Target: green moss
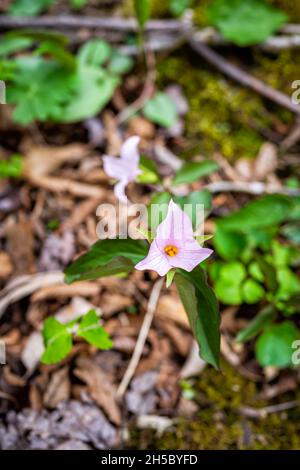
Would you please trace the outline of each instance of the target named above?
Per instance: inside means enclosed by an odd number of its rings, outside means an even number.
[[[296,0],[268,0],[268,3],[272,4],[274,6],[279,8],[283,10],[287,13],[289,17],[289,21],[295,23],[300,22],[300,3]]]
[[[259,408],[270,404],[257,399],[258,391],[256,385],[237,374],[235,370],[227,364],[222,365],[222,374],[208,367],[201,375],[195,387],[200,410],[197,416],[191,419],[180,418],[174,429],[167,432],[159,439],[153,431],[146,430],[140,431],[132,430],[129,448],[148,449],[179,449],[192,450],[199,449],[203,450],[214,449],[300,449],[300,413],[298,408],[288,413],[270,414],[265,418],[257,420],[250,420],[241,416],[239,409],[244,406]]]
[[[223,75],[207,68],[205,64],[201,64],[201,68],[194,65],[189,61],[181,57],[171,57],[158,64],[159,85],[163,87],[173,81],[181,85],[188,100],[190,109],[186,117],[186,135],[190,146],[204,153],[209,154],[216,150],[220,150],[225,157],[236,158],[243,156],[255,156],[263,140],[260,136],[252,127],[253,125],[259,128],[270,125],[270,120],[261,98],[248,90],[234,85],[225,79]]]

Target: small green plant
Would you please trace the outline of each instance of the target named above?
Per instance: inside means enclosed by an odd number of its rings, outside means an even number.
[[[18,178],[21,176],[22,172],[22,158],[20,155],[16,154],[11,156],[9,160],[1,160],[0,163],[0,178],[4,179],[7,178]]]
[[[219,29],[224,38],[240,46],[247,46],[253,44],[257,44],[264,41],[275,32],[281,26],[288,20],[287,15],[281,11],[274,8],[269,5],[263,0],[214,0],[212,4],[207,9],[207,14],[209,21]]]
[[[237,336],[237,341],[244,342],[257,338],[255,349],[257,360],[262,366],[271,365],[282,367],[291,366],[292,351],[291,346],[293,341],[300,335],[295,323],[285,318],[300,313],[300,279],[296,272],[300,265],[300,251],[297,246],[289,243],[286,239],[282,238],[286,225],[280,226],[285,222],[291,223],[300,219],[299,209],[300,199],[277,195],[269,195],[253,201],[239,210],[217,221],[217,228],[213,242],[215,250],[221,259],[211,265],[209,271],[218,297],[222,303],[229,305],[254,304],[258,305],[258,313]]]
[[[80,48],[75,57],[69,52],[66,38],[59,34],[44,32],[23,31],[11,33],[5,36],[0,47],[1,62],[5,77],[9,84],[7,95],[7,102],[15,105],[13,116],[15,122],[26,125],[36,120],[41,121],[48,120],[67,123],[80,121],[98,114],[109,101],[120,82],[120,75],[129,71],[133,64],[132,60],[113,50],[107,42],[97,39],[89,41]],[[27,47],[37,46],[34,54],[25,52]],[[13,54],[22,50],[24,54],[15,58],[9,57]]]
[[[112,342],[104,328],[100,325],[98,316],[95,310],[90,310],[88,313],[69,323],[63,324],[53,317],[49,317],[44,323],[42,332],[44,341],[45,350],[40,361],[45,364],[54,364],[64,359],[71,351],[74,338],[83,338],[90,344],[102,350],[106,350],[112,348]]]

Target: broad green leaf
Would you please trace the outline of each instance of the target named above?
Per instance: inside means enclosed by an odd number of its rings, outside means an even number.
[[[151,159],[142,155],[140,159],[140,163],[139,168],[142,172],[137,178],[138,182],[145,184],[153,184],[158,183],[160,179],[156,163]]]
[[[222,265],[219,269],[217,275],[215,282],[215,290],[218,297],[221,302],[225,304],[232,305],[238,305],[242,303],[242,290],[241,285],[247,274],[244,266],[241,262],[233,261]]]
[[[292,201],[289,197],[281,195],[267,195],[250,203],[249,203],[238,211],[218,220],[218,225],[223,229],[247,233],[255,229],[261,230],[260,229],[273,226],[280,223],[286,219],[289,211],[292,206]]]
[[[157,92],[155,96],[152,99],[148,100],[143,109],[143,112],[146,118],[161,126],[166,127],[170,127],[175,124],[178,114],[176,106],[172,99],[165,93],[161,92]]]
[[[188,316],[191,328],[199,346],[201,357],[210,364],[219,369],[220,341],[220,318],[217,300],[213,291],[207,283],[206,276],[201,267],[197,267],[190,273],[181,270],[175,274],[175,280],[179,295]]]
[[[85,339],[89,343],[93,345],[102,350],[109,350],[112,346],[112,342],[108,334],[100,324],[99,322],[99,318],[95,310],[90,310],[82,319],[77,330],[76,335]]]
[[[253,261],[249,264],[248,269],[248,271],[251,277],[257,281],[264,283],[264,276],[262,272],[258,263],[259,262]]]
[[[86,65],[79,68],[77,77],[78,81],[77,87],[74,95],[67,105],[64,109],[60,117],[60,121],[69,123],[70,122],[78,122],[97,115],[111,99],[115,90],[119,83],[119,78],[110,74],[103,69],[98,68]]]
[[[70,0],[70,3],[73,9],[78,10],[79,10],[85,7],[87,3],[88,0]]]
[[[65,282],[71,283],[77,280],[97,279],[99,277],[103,277],[113,275],[119,273],[126,273],[131,271],[136,264],[146,256],[148,252],[148,246],[146,242],[139,240],[126,239],[122,240],[118,239],[108,239],[97,242],[90,248],[88,252],[80,257],[69,266],[65,271]]]
[[[259,283],[254,280],[250,278],[245,281],[242,286],[242,293],[243,299],[246,303],[251,304],[257,303],[258,302],[264,298],[265,294],[265,292],[263,288]]]
[[[246,237],[242,234],[237,232],[227,230],[223,230],[222,227],[217,226],[214,238],[214,247],[218,254],[223,258],[227,260],[232,260],[240,257],[243,251],[246,247],[247,243]]]
[[[76,70],[76,59],[66,48],[55,41],[48,40],[41,43],[40,47],[35,51],[36,54],[43,55],[50,55],[54,58],[65,67],[72,71]]]
[[[26,49],[32,45],[33,41],[32,39],[25,37],[12,37],[8,35],[6,35],[1,37],[0,48],[0,56],[4,56],[8,55],[12,53],[18,52],[24,49]]]
[[[72,335],[69,331],[67,326],[62,324],[57,320],[53,317],[49,317],[44,323],[42,332],[45,346],[45,350],[40,361],[45,364],[54,364],[60,361],[66,357],[70,352],[72,348]]]
[[[220,278],[221,279],[226,282],[230,282],[239,283],[239,284],[245,279],[247,274],[244,266],[242,263],[235,261],[225,263],[222,267],[219,274]]]
[[[172,182],[175,185],[187,183],[191,183],[218,170],[218,164],[211,160],[205,160],[201,162],[191,162],[185,163],[182,167],[177,173]]]
[[[37,15],[49,7],[54,3],[54,0],[13,0],[9,8],[9,13],[13,15],[20,16],[33,16]]]
[[[99,66],[104,64],[110,58],[112,54],[112,50],[110,45],[105,41],[101,39],[92,39],[84,44],[80,49],[78,53],[78,63],[82,66]]]
[[[273,265],[266,260],[262,255],[256,253],[255,257],[261,271],[264,277],[266,286],[267,286],[269,291],[273,292],[271,293],[276,293],[278,287],[277,274],[275,269]]]
[[[192,4],[192,0],[168,0],[170,1],[169,8],[171,13],[176,17],[178,17],[182,15],[186,9],[190,8],[191,4]]]
[[[18,178],[21,176],[22,172],[22,158],[19,154],[15,154],[8,160],[1,160],[0,163],[0,178]]]
[[[151,0],[134,0],[135,13],[139,24],[142,29],[143,29],[145,24],[149,20],[151,12]]]
[[[24,125],[36,120],[42,121],[60,119],[62,114],[63,107],[72,96],[75,86],[74,75],[70,73],[64,68],[59,65],[56,61],[46,60],[40,57],[23,57],[15,60],[16,69],[14,81],[7,89],[7,102],[16,105],[13,115],[14,121]]]
[[[293,352],[292,345],[295,340],[299,339],[299,332],[295,325],[292,322],[286,321],[285,322],[267,327],[256,343],[255,348],[257,359],[261,366],[265,367],[270,366],[275,366],[280,368],[284,368],[292,365],[292,356]]]
[[[236,338],[236,342],[244,342],[248,341],[258,335],[266,326],[272,322],[275,317],[276,312],[272,306],[268,306],[254,317],[247,326],[247,327],[240,331]]]
[[[299,276],[296,275],[290,268],[286,267],[282,267],[277,269],[277,279],[279,286],[277,293],[276,298],[282,300],[288,300],[291,296],[300,292],[300,281]]]
[[[296,220],[300,220],[300,196],[296,196],[292,198],[291,197],[292,202],[292,206],[290,211],[287,215],[287,220],[292,220],[290,221]]]
[[[272,249],[272,259],[274,266],[279,267],[285,267],[291,264],[292,260],[295,255],[294,250],[292,247],[285,245],[276,240],[273,240],[271,245]]]
[[[287,15],[281,11],[274,8],[269,5],[263,0],[214,0],[207,9],[208,17],[212,24],[218,27],[225,39],[227,39],[240,46],[244,46],[261,43],[274,33],[277,29],[285,23],[288,19]]]
[[[110,61],[108,65],[108,70],[113,74],[119,75],[124,74],[128,74],[126,73],[130,72],[133,67],[134,63],[132,57],[124,55],[118,51],[113,51],[111,57]]]

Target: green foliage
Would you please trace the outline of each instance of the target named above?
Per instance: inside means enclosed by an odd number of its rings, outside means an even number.
[[[1,160],[0,163],[0,178],[18,178],[21,176],[22,172],[22,158],[20,155],[16,154],[11,156],[12,157],[8,160]]]
[[[149,20],[151,12],[151,0],[134,0],[134,4],[135,12],[140,28],[143,29],[147,21]]]
[[[100,349],[105,350],[112,348],[112,342],[107,332],[103,329],[99,323],[99,318],[97,314],[94,310],[90,310],[82,319],[79,324],[77,332],[76,331],[77,336],[84,338],[87,342],[95,346]]]
[[[223,258],[227,260],[230,260],[238,258],[246,247],[247,243],[246,237],[242,234],[238,232],[225,230],[223,229],[217,224],[214,241],[214,246],[218,254]]]
[[[175,124],[178,114],[176,106],[172,99],[166,94],[162,92],[157,92],[155,96],[152,99],[148,100],[143,109],[143,112],[146,118],[161,126],[166,127],[170,127]]]
[[[293,203],[290,198],[280,195],[268,195],[249,203],[240,210],[225,217],[218,222],[220,227],[224,229],[246,233],[252,230],[266,228],[282,222],[286,219],[287,214],[292,207]]]
[[[142,260],[147,254],[147,244],[141,240],[123,239],[106,239],[95,243],[88,252],[80,257],[65,270],[65,280],[68,284],[78,280],[90,280],[122,273],[127,273],[133,270],[135,264]]]
[[[206,276],[201,267],[197,267],[190,273],[180,270],[175,276],[175,280],[178,292],[185,309],[188,316],[191,328],[199,346],[201,357],[216,368],[219,368],[220,342],[220,318],[217,300],[213,291],[207,283]]]
[[[256,356],[259,363],[263,366],[276,366],[282,368],[287,367],[292,365],[292,354],[293,352],[292,345],[295,340],[299,339],[299,332],[293,323],[286,321],[284,323],[268,326],[265,330],[256,343]]]
[[[175,185],[187,183],[191,183],[220,169],[216,162],[207,159],[201,162],[189,162],[185,163],[182,167],[177,173],[172,182]]]
[[[187,9],[191,7],[192,1],[193,0],[170,0],[169,8],[171,13],[176,17],[180,17],[184,12]]]
[[[246,328],[240,331],[236,338],[236,342],[244,342],[248,341],[256,336],[268,325],[274,320],[276,314],[276,310],[272,306],[268,306],[256,315],[249,323]]]
[[[66,324],[61,323],[53,317],[46,319],[43,326],[43,337],[45,346],[45,350],[41,359],[41,362],[45,364],[55,364],[65,358],[72,351],[73,336],[84,338],[86,341],[99,349],[105,350],[112,348],[112,341],[107,333],[99,323],[99,318],[95,310],[91,310],[80,319],[80,317],[76,320]]]
[[[217,26],[225,38],[240,46],[245,46],[253,44],[257,44],[264,41],[289,19],[286,14],[269,6],[262,0],[230,0],[216,0],[208,7],[207,11],[209,19],[213,25]]]
[[[44,323],[42,332],[45,346],[45,350],[41,359],[44,364],[51,364],[59,362],[69,354],[72,348],[72,335],[67,326],[62,324],[57,320],[53,317],[49,317]]]
[[[42,121],[49,120],[60,120],[62,115],[64,106],[72,96],[72,92],[74,88],[74,77],[63,68],[55,61],[32,56],[33,57],[22,57],[15,60],[16,70],[14,79],[14,83],[9,86],[7,92],[7,102],[16,105],[13,115],[14,120],[19,123],[25,125],[37,119]]]
[[[13,0],[9,9],[9,13],[13,15],[20,16],[34,16],[40,13],[53,4],[55,0]]]
[[[87,0],[70,0],[71,7],[76,10],[79,10],[85,7],[87,3]]]
[[[111,98],[120,81],[119,74],[127,71],[133,60],[125,58],[119,53],[114,53],[108,43],[97,39],[89,41],[80,48],[75,58],[67,49],[67,41],[65,37],[56,33],[24,31],[11,33],[5,39],[4,46],[2,43],[2,54],[6,55],[23,49],[33,42],[40,44],[35,53],[41,57],[27,55],[10,60],[15,69],[8,88],[8,102],[16,105],[13,117],[15,121],[24,125],[36,120],[44,121],[51,120],[59,122],[75,122],[89,118],[99,113]]]
[[[142,155],[140,159],[140,162],[139,169],[143,172],[138,176],[137,181],[144,184],[154,184],[159,182],[160,178],[157,166],[154,160],[151,159]]]

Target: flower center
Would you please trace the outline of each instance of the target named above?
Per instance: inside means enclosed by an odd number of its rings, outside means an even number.
[[[173,245],[167,245],[164,250],[165,252],[168,256],[173,257],[178,253],[178,247],[177,247]]]

